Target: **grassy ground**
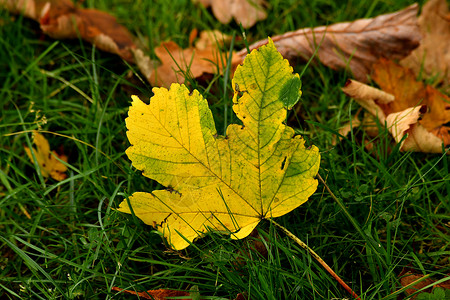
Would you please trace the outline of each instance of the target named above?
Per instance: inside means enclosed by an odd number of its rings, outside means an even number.
[[[132,92],[151,96],[151,87],[128,78],[129,67],[112,55],[97,52],[88,44],[77,41],[55,41],[42,36],[34,22],[0,10],[0,298],[59,299],[63,298],[118,299],[129,298],[111,290],[112,286],[139,291],[161,288],[188,290],[196,288],[210,299],[234,299],[238,293],[246,292],[250,299],[340,299],[349,296],[316,261],[282,232],[266,221],[259,224],[256,238],[233,241],[226,237],[212,234],[180,252],[168,251],[158,234],[138,220],[113,210],[125,195],[137,191],[150,191],[158,187],[133,169],[124,152],[128,146],[124,121]],[[348,76],[319,65],[308,67],[303,76],[303,95],[299,114],[290,125],[321,150],[322,159],[320,173],[331,189],[345,205],[345,211],[336,203],[322,184],[306,204],[276,220],[310,245],[363,299],[397,299],[387,297],[400,286],[398,276],[404,267],[441,279],[450,271],[448,260],[450,238],[448,234],[450,181],[448,157],[386,150],[392,141],[387,132],[381,131],[374,153],[369,153],[360,142],[365,133],[357,131],[337,146],[332,145],[333,132],[356,112],[359,107],[340,91]],[[84,1],[84,6],[98,8],[112,13],[151,49],[161,41],[170,39],[187,46],[190,31],[216,28],[227,33],[241,35],[238,25],[220,25],[209,13],[188,1],[148,1]],[[247,31],[248,40],[253,41],[301,27],[322,25],[395,11],[409,5],[411,1],[306,1],[280,0],[272,2],[269,18]],[[54,149],[62,144],[69,157],[68,179],[61,182],[43,178],[26,156],[24,146],[31,146],[31,130],[42,129]],[[199,88],[209,99],[219,130],[225,127],[224,107],[231,111],[230,87],[223,91],[223,76],[214,77],[219,93],[213,94],[194,82],[192,86]],[[268,253],[264,256],[252,248],[260,237]],[[295,67],[300,73],[304,66]]]

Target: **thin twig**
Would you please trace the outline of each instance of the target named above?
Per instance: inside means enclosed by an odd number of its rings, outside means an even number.
[[[272,223],[281,229],[292,239],[299,245],[304,249],[309,252],[311,256],[315,258],[328,272],[331,276],[335,278],[342,287],[347,291],[356,299],[360,300],[360,298],[342,279],[329,267],[325,261],[306,244],[296,236],[287,229],[272,219],[269,219]]]

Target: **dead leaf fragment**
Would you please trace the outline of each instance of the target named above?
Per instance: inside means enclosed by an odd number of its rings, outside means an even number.
[[[342,90],[348,95],[353,98],[372,115],[378,118],[379,124],[385,124],[397,142],[402,141],[401,151],[416,151],[430,153],[442,153],[442,144],[447,148],[450,144],[450,128],[448,124],[450,120],[450,98],[432,87],[416,81],[412,71],[386,59],[381,59],[374,67],[373,79],[380,86],[381,90],[350,80]],[[403,139],[407,133],[407,138]]]
[[[246,300],[248,299],[247,294],[246,292],[242,293],[237,294],[236,298],[233,300]]]
[[[419,7],[415,4],[400,11],[375,17],[370,19],[361,19],[353,22],[339,23],[328,26],[301,29],[281,35],[272,38],[279,52],[286,58],[290,60],[300,59],[307,61],[317,52],[317,56],[324,65],[334,69],[349,68],[357,80],[365,82],[373,64],[381,57],[386,57],[392,59],[400,59],[408,55],[412,50],[418,46],[421,38],[416,15]],[[251,44],[250,51],[267,43],[267,39]],[[236,54],[242,59],[247,55],[248,50],[244,49]]]
[[[420,125],[443,141],[445,147],[450,146],[450,128],[448,124],[450,121],[450,98],[429,85],[425,85],[421,82],[416,80],[414,75],[411,69],[405,68],[391,61],[382,58],[375,66],[373,79],[380,87],[384,91],[393,94],[396,100],[390,103],[384,104],[380,103],[380,106],[386,115],[400,112],[412,107],[425,106],[418,122]],[[435,152],[439,153],[442,152],[441,143],[434,145]]]
[[[180,83],[184,83],[186,74],[191,74],[193,78],[199,77],[204,73],[215,74],[220,67],[218,57],[221,54],[212,49],[200,50],[193,48],[182,49],[174,42],[170,41],[168,42],[163,42],[161,45],[154,49],[155,53],[161,61],[161,65],[152,74],[149,80],[153,86],[160,86],[169,87],[171,83],[179,82]]]
[[[432,284],[436,282],[436,280],[426,275],[415,273],[411,271],[402,271],[400,275],[400,282],[403,287],[409,287],[405,291],[406,294],[410,295],[427,286]],[[416,299],[421,293],[430,292],[434,289],[437,288],[450,289],[450,281],[446,281],[439,284],[436,284],[431,288],[424,290],[417,294],[410,299]]]
[[[22,0],[18,1],[6,0],[0,0],[0,6],[5,7],[13,13],[21,13],[39,22],[43,32],[53,38],[58,39],[74,39],[80,37],[86,41],[92,43],[101,50],[113,53],[118,55],[128,62],[134,62],[132,51],[136,46],[133,41],[133,37],[129,31],[123,26],[117,23],[116,18],[102,11],[91,9],[82,9],[77,7],[69,0]]]
[[[157,60],[153,60],[140,49],[137,48],[132,50],[136,64],[141,72],[144,76],[146,80],[150,82],[150,78],[152,78],[153,74],[153,72],[157,69],[160,64]]]
[[[429,0],[423,7],[422,12],[418,20],[423,37],[420,46],[416,49],[407,57],[401,61],[402,65],[412,69],[415,75],[421,74],[426,78],[437,76],[437,82],[441,81],[445,87],[449,88],[450,82],[450,14],[447,0]]]
[[[44,7],[48,5],[53,2],[58,2],[55,0],[46,1],[38,0],[0,0],[0,7],[5,8],[12,13],[17,14],[22,14],[26,17],[33,19],[37,21],[43,16],[40,14],[44,11]],[[63,2],[65,1],[60,1]]]
[[[199,38],[196,42],[194,47],[200,50],[204,50],[212,47],[223,46],[225,42],[226,43],[230,42],[232,38],[232,36],[223,33],[218,30],[207,30],[200,32]]]
[[[357,99],[357,102],[370,113],[374,116],[378,117],[380,123],[384,123],[386,116],[383,110],[379,106],[380,102],[384,104],[394,101],[395,97],[393,95],[355,80],[348,80],[342,90],[346,94],[350,97]]]
[[[380,59],[374,67],[372,78],[379,86],[383,91],[392,94],[396,100],[388,103],[379,103],[385,114],[387,115],[391,113],[402,111],[410,107],[426,104],[422,102],[425,98],[425,87],[423,83],[419,81],[416,81],[416,77],[412,71],[397,64],[392,61],[385,59]]]
[[[433,152],[441,153],[441,148],[440,146],[442,142],[439,138],[428,131],[417,122],[421,116],[421,110],[424,106],[418,106],[405,109],[404,111],[389,114],[386,119],[386,126],[396,142],[401,143],[400,148],[405,151],[415,151],[428,153]],[[408,138],[402,140],[406,134],[408,134]]]
[[[33,141],[37,148],[32,148],[34,155],[39,166],[41,171],[42,176],[47,177],[51,177],[56,180],[59,181],[63,180],[67,178],[67,174],[65,174],[67,167],[57,159],[67,162],[69,158],[63,154],[59,154],[54,151],[50,151],[50,147],[49,143],[44,136],[37,132],[33,132]],[[33,163],[34,160],[33,155],[29,147],[24,147],[26,153],[29,158]]]
[[[147,78],[153,86],[158,86],[169,87],[171,83],[184,83],[186,74],[190,75],[194,78],[198,78],[205,74],[215,74],[220,73],[225,68],[229,53],[222,53],[219,48],[220,44],[220,37],[214,36],[214,43],[212,37],[204,37],[200,41],[200,48],[194,47],[183,49],[174,42],[164,42],[159,46],[154,49],[155,53],[161,62],[161,65],[147,73],[151,75]],[[234,54],[232,60],[232,65],[238,65],[238,60]],[[211,33],[207,33],[209,36]]]
[[[175,299],[192,299],[192,297],[189,292],[184,291],[170,290],[166,289],[148,290],[144,292],[137,292],[116,287],[112,287],[113,292],[114,291],[121,291],[121,292],[130,294],[135,295],[144,299],[161,300],[165,300],[172,299],[172,297],[178,297]]]
[[[264,20],[267,16],[264,7],[267,6],[267,2],[263,0],[194,0],[194,2],[200,3],[207,8],[211,6],[214,15],[222,24],[227,24],[234,18],[237,23],[241,23],[244,28],[248,28],[253,26],[257,21]]]
[[[338,130],[339,134],[344,137],[351,132],[353,128],[356,128],[360,126],[361,124],[361,122],[357,116],[354,116],[351,121],[347,123]],[[334,138],[333,136],[332,145],[336,145],[337,144],[337,140],[335,136]],[[339,142],[343,138],[339,136]]]

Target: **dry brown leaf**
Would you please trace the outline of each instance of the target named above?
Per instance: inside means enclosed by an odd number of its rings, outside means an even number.
[[[160,64],[159,62],[155,60],[151,60],[150,57],[145,54],[141,49],[137,48],[132,50],[135,60],[136,64],[141,72],[144,76],[146,80],[150,82],[150,78],[152,78],[154,72]]]
[[[399,276],[401,285],[404,287],[411,285],[408,289],[404,290],[406,294],[410,295],[423,288],[427,286],[436,282],[437,281],[422,274],[414,273],[410,271],[403,271]],[[450,289],[450,282],[448,281],[438,284],[437,284],[430,288],[421,292],[421,293],[426,292],[431,292],[433,289],[438,287],[446,289]],[[415,299],[420,293],[414,296],[410,299]],[[413,283],[417,281],[416,285]]]
[[[129,31],[123,26],[117,23],[116,19],[112,16],[104,12],[92,9],[82,9],[78,8],[69,0],[21,0],[17,1],[9,0],[0,0],[0,6],[4,6],[13,13],[21,13],[39,22],[43,32],[53,38],[58,39],[72,39],[80,37],[85,40],[93,44],[101,50],[113,53],[118,55],[127,61],[134,62],[132,51],[136,46],[133,41],[133,37]]]
[[[268,16],[264,8],[267,4],[267,2],[263,0],[194,0],[194,2],[198,2],[207,8],[211,6],[214,15],[222,24],[228,24],[233,17],[237,23],[241,23],[244,28],[248,28],[253,26],[257,21],[263,20]]]
[[[357,80],[365,82],[373,64],[381,57],[393,59],[402,59],[418,46],[421,39],[416,15],[419,7],[415,4],[397,12],[383,15],[368,19],[362,19],[351,22],[341,23],[313,28],[308,28],[286,33],[272,38],[278,50],[286,58],[292,60],[299,58],[308,61],[317,49],[317,56],[323,64],[334,69],[349,68]],[[266,39],[250,45],[250,50],[257,48],[267,43]],[[242,59],[247,55],[247,50],[243,49],[236,54]]]
[[[385,123],[396,141],[400,142],[407,133],[407,138],[402,141],[401,151],[415,151],[431,153],[442,153],[442,142],[446,148],[450,145],[450,127],[446,124],[450,123],[450,98],[430,86],[426,86],[421,82],[416,81],[412,71],[385,59],[381,59],[375,66],[373,79],[380,86],[381,90],[350,80],[343,89],[346,94],[353,98],[371,114],[377,118],[381,124]],[[391,97],[383,97],[390,94],[394,98],[393,102]]]
[[[164,289],[150,290],[143,292],[137,292],[129,290],[122,289],[117,287],[112,287],[113,292],[114,291],[119,291],[130,294],[135,295],[144,299],[161,300],[174,299],[171,297],[178,297],[175,299],[192,299],[192,297],[189,292],[183,291],[172,290]]]
[[[202,47],[205,46],[206,48],[199,49],[194,47],[190,47],[185,49],[180,48],[175,42],[164,42],[159,46],[154,49],[155,53],[161,62],[160,66],[150,72],[148,79],[152,86],[160,86],[169,87],[172,82],[184,83],[185,75],[188,74],[194,78],[198,78],[205,74],[214,74],[221,73],[226,64],[228,53],[221,52],[218,46],[218,42],[214,42],[201,43]],[[232,65],[237,65],[238,63],[236,56],[233,55]]]
[[[154,86],[160,86],[169,87],[172,82],[184,83],[186,74],[191,74],[193,78],[199,77],[205,73],[212,74],[216,73],[220,68],[220,62],[218,60],[220,53],[211,49],[201,50],[197,50],[192,47],[185,49],[180,48],[175,42],[170,41],[168,42],[164,42],[159,46],[154,49],[155,53],[162,63],[151,75],[149,82]]]
[[[353,98],[357,99],[358,103],[364,108],[371,114],[379,118],[380,123],[384,123],[386,116],[383,110],[379,106],[380,103],[386,104],[395,100],[394,95],[385,92],[381,90],[362,83],[355,80],[348,80],[345,85],[342,89],[347,95]]]
[[[360,126],[361,124],[361,122],[357,116],[354,116],[351,121],[347,123],[338,130],[338,131],[340,135],[345,137],[348,133],[349,134],[352,129]],[[334,138],[333,136],[332,145],[336,145],[337,144],[337,140],[335,136]],[[339,141],[343,140],[342,139],[342,137],[338,137]]]
[[[423,35],[423,39],[419,47],[413,51],[410,55],[401,61],[401,64],[412,69],[416,75],[422,74],[426,78],[437,76],[437,81],[442,81],[444,88],[449,88],[450,84],[450,14],[448,4],[446,0],[430,0],[424,5],[418,22]]]
[[[386,115],[400,112],[412,107],[420,106],[424,106],[423,113],[418,121],[420,125],[443,141],[446,147],[450,145],[450,127],[446,124],[450,122],[450,98],[429,85],[426,86],[421,82],[416,81],[412,71],[386,59],[382,59],[375,65],[373,78],[383,91],[393,94],[396,100],[390,103],[380,105]],[[436,152],[442,152],[441,144],[436,145]]]
[[[396,100],[389,103],[379,103],[386,116],[391,113],[403,111],[408,108],[413,107],[419,104],[425,104],[421,102],[425,97],[425,87],[423,83],[419,81],[416,81],[416,77],[411,70],[400,66],[392,61],[385,59],[380,59],[374,67],[374,70],[372,78],[380,87],[383,91],[392,94]]]
[[[414,107],[411,107],[399,112],[389,114],[386,119],[386,126],[396,142],[401,143],[400,148],[405,151],[416,151],[428,153],[442,152],[441,146],[442,142],[439,138],[428,131],[422,126],[418,122],[422,114],[421,111],[424,106],[418,106]],[[408,137],[402,141],[403,137],[408,133]]]
[[[213,47],[222,46],[226,43],[230,42],[232,38],[232,36],[223,33],[218,30],[207,30],[200,32],[200,34],[199,38],[195,43],[195,48],[196,48],[200,50],[204,50]]]
[[[61,1],[61,5],[65,5],[68,1],[71,5],[71,1],[63,0],[60,1],[56,0],[49,0],[45,1],[39,0],[0,0],[0,7],[3,7],[15,14],[22,14],[26,17],[33,19],[37,21],[43,16],[42,12],[48,8],[43,8],[52,4],[56,4]]]
[[[65,174],[67,167],[57,159],[67,162],[69,158],[63,154],[59,154],[54,151],[50,151],[50,147],[49,143],[45,137],[39,133],[35,131],[33,134],[33,141],[37,148],[32,148],[35,158],[40,168],[42,176],[47,177],[51,177],[56,180],[59,181],[63,180],[67,178],[67,174]],[[24,147],[26,154],[33,163],[34,161],[33,155],[30,148]]]
[[[246,292],[242,293],[237,294],[236,298],[233,300],[246,300],[248,299],[247,296]]]

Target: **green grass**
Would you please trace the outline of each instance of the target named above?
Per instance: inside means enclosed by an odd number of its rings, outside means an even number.
[[[42,36],[35,22],[0,10],[0,297],[6,299],[111,299],[130,298],[110,289],[114,286],[135,291],[163,288],[188,290],[196,286],[202,295],[215,299],[231,299],[244,292],[252,299],[340,299],[349,296],[315,260],[281,231],[266,221],[261,222],[256,236],[237,241],[212,233],[181,252],[169,251],[156,231],[134,217],[113,210],[124,197],[136,191],[150,191],[158,187],[132,168],[124,152],[129,145],[125,135],[125,123],[131,92],[150,98],[152,94],[150,85],[128,77],[129,67],[115,56],[94,50],[91,45],[78,41],[56,41]],[[393,142],[387,131],[382,129],[372,152],[366,150],[362,141],[368,137],[358,129],[336,146],[332,145],[333,132],[355,114],[359,106],[340,91],[347,78],[345,72],[335,72],[321,65],[310,65],[303,74],[303,93],[298,115],[290,114],[290,124],[312,144],[319,146],[322,157],[320,173],[340,202],[335,202],[322,184],[306,204],[276,220],[312,247],[363,299],[396,299],[396,295],[388,297],[401,286],[398,277],[404,266],[442,280],[449,272],[450,238],[448,234],[450,181],[448,157],[441,155],[399,152],[397,148],[387,151]],[[86,7],[95,7],[112,13],[148,46],[149,52],[162,41],[170,39],[186,47],[191,29],[216,29],[241,36],[239,26],[233,23],[226,25],[219,24],[208,11],[187,1],[102,1],[84,1]],[[409,5],[411,1],[280,1],[271,1],[270,17],[245,32],[250,42],[298,28],[328,24],[391,12]],[[31,147],[31,130],[43,130],[53,148],[63,147],[69,158],[67,179],[60,182],[44,178],[25,154],[24,146]],[[224,90],[224,76],[216,75],[210,88],[190,79],[191,87],[198,88],[209,100],[219,132],[236,119],[232,114],[230,81]],[[252,248],[261,244],[268,252],[264,255]],[[236,49],[245,47],[243,40],[237,42]],[[295,71],[302,72],[305,65],[297,65]]]

